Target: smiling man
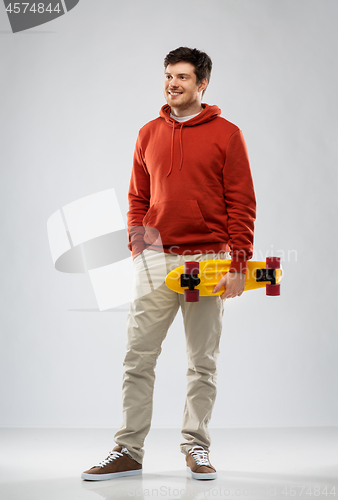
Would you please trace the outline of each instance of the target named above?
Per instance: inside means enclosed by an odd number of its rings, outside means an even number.
[[[196,49],[180,47],[165,56],[164,96],[167,102],[160,110],[160,116],[142,127],[137,138],[128,197],[129,201],[128,221],[129,245],[134,259],[135,279],[147,288],[149,274],[144,265],[145,261],[153,272],[162,267],[164,257],[167,272],[189,261],[228,258],[229,250],[232,262],[231,271],[221,278],[213,292],[225,288],[221,296],[203,297],[196,303],[186,303],[183,296],[168,289],[164,282],[131,303],[127,324],[127,350],[124,362],[123,393],[123,424],[115,436],[116,445],[105,460],[82,474],[82,478],[88,480],[110,479],[142,473],[143,445],[150,428],[156,362],[168,330],[180,307],[183,315],[188,363],[186,401],[183,414],[181,451],[186,457],[186,468],[193,479],[216,479],[217,473],[209,460],[210,437],[208,427],[216,396],[216,369],[222,325],[223,300],[239,296],[243,293],[247,259],[252,257],[256,203],[250,167],[243,135],[238,127],[220,116],[221,110],[216,106],[202,103],[202,97],[209,83],[212,64],[208,55]],[[161,238],[148,238],[153,230]],[[165,469],[165,452],[161,458]]]

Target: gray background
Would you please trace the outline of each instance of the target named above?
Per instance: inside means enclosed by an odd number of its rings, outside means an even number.
[[[53,268],[45,225],[49,216],[61,207],[84,196],[115,187],[123,215],[127,212],[127,195],[133,149],[139,127],[157,116],[162,104],[163,58],[168,51],[181,45],[201,48],[213,58],[214,70],[203,101],[220,106],[223,116],[241,127],[248,144],[258,203],[255,241],[255,258],[262,259],[268,253],[282,256],[285,275],[280,298],[266,297],[263,291],[249,292],[239,299],[227,300],[219,366],[219,391],[211,425],[221,427],[306,426],[338,425],[337,378],[337,318],[335,302],[337,157],[337,25],[338,3],[334,0],[184,0],[130,0],[126,2],[81,0],[74,10],[59,19],[26,32],[12,34],[4,8],[0,6],[1,106],[1,277],[0,426],[119,426],[121,421],[121,384],[127,305],[108,312],[98,312],[88,275],[60,273]],[[153,426],[180,426],[184,401],[186,363],[182,320],[179,314],[165,341],[157,369]]]

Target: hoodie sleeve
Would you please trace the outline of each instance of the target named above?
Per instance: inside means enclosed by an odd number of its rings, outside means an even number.
[[[129,208],[127,215],[129,243],[128,248],[132,251],[133,259],[145,249],[144,234],[143,219],[149,209],[150,201],[150,178],[143,156],[140,143],[140,138],[138,137],[134,153],[133,162],[133,166],[128,194]]]
[[[230,248],[232,264],[231,267],[233,271],[246,273],[246,261],[252,257],[253,251],[254,223],[256,216],[256,200],[250,166],[246,146],[242,132],[238,129],[230,138],[226,150],[226,159],[223,176],[224,182],[224,193],[228,217],[228,227],[229,239],[228,244]]]

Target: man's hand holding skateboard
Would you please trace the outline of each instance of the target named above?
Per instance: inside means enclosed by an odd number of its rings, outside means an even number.
[[[224,285],[225,289],[224,293],[220,296],[222,300],[228,299],[229,298],[233,298],[242,295],[245,285],[245,274],[238,272],[228,272],[222,277],[213,289],[213,293],[217,293]]]

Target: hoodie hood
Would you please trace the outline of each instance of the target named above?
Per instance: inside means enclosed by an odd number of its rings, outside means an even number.
[[[166,177],[168,177],[172,171],[174,154],[174,143],[175,129],[179,129],[180,139],[180,165],[179,169],[181,170],[183,165],[183,146],[182,131],[184,127],[188,127],[195,126],[208,122],[218,117],[222,113],[219,107],[215,105],[209,106],[208,104],[202,103],[203,110],[199,114],[193,118],[187,121],[183,122],[178,122],[170,116],[171,108],[168,104],[164,105],[161,109],[159,114],[161,118],[165,120],[168,126],[172,127],[171,155],[170,167]]]
[[[178,122],[173,119],[170,115],[171,107],[167,104],[162,107],[159,114],[163,118],[164,118],[167,123],[172,126],[173,123],[179,126],[181,125],[186,126],[193,126],[201,124],[210,121],[214,119],[222,113],[219,107],[215,105],[209,106],[208,104],[202,103],[203,110],[196,116],[190,120],[183,122]]]

